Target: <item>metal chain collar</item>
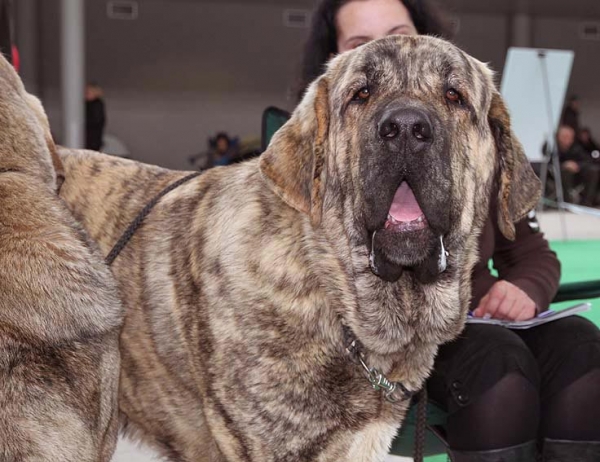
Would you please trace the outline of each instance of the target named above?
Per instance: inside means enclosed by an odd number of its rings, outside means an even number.
[[[367,379],[375,391],[383,390],[385,398],[390,402],[404,401],[412,398],[415,393],[409,390],[400,382],[393,382],[388,379],[377,369],[366,364],[364,356],[360,350],[361,344],[357,339],[353,339],[348,345],[346,349],[354,363],[358,364],[362,367]],[[348,331],[347,336],[351,335]],[[398,391],[401,395],[398,397]]]

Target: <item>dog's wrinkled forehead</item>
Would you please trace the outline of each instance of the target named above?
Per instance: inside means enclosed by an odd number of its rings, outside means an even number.
[[[355,50],[340,55],[329,63],[328,73],[334,76],[333,81],[338,82],[330,94],[335,105],[343,104],[349,92],[359,89],[363,86],[369,86],[373,93],[380,94],[395,92],[401,95],[430,98],[432,94],[439,94],[442,89],[453,88],[467,94],[477,113],[485,113],[489,107],[491,97],[489,89],[493,87],[493,73],[486,65],[468,55],[451,43],[438,38],[426,36],[390,36],[364,45]]]

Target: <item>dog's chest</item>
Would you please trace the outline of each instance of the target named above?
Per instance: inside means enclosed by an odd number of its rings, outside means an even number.
[[[394,423],[387,421],[376,421],[367,425],[360,431],[355,433],[351,436],[344,460],[355,462],[383,462],[389,452],[389,448],[398,428],[398,422]]]

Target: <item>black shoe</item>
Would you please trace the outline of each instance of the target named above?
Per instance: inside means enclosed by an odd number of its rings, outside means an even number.
[[[545,439],[543,449],[543,462],[596,462],[600,461],[600,442],[588,441],[581,441],[559,440]]]
[[[449,455],[452,462],[536,462],[536,441],[531,441],[523,444],[506,448],[482,451],[463,451],[449,450]]]

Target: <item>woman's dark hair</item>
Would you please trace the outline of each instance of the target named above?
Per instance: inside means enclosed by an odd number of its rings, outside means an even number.
[[[335,18],[339,9],[347,3],[360,0],[322,0],[313,15],[310,33],[305,44],[300,78],[297,87],[297,97],[299,101],[302,97],[304,92],[310,83],[324,72],[325,66],[331,55],[337,53],[337,35]],[[453,36],[448,21],[444,19],[440,9],[428,0],[400,0],[406,8],[419,34],[424,35],[433,35],[449,39]]]

